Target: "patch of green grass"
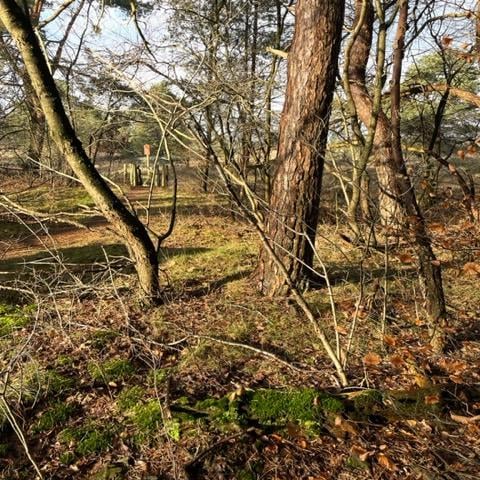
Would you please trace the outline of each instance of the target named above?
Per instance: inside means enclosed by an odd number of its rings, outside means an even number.
[[[22,307],[6,304],[0,304],[0,336],[10,335],[14,330],[23,328],[28,324],[30,320],[29,313],[33,307]]]
[[[146,394],[145,389],[139,386],[132,386],[134,387],[124,389],[117,397],[116,400],[117,405],[120,411],[126,411],[134,407],[140,403]]]
[[[67,212],[80,211],[80,205],[94,206],[94,202],[85,190],[81,187],[70,186],[66,187],[57,187],[53,189],[46,186],[42,186],[24,192],[18,196],[17,201],[22,204],[27,205],[32,209],[42,212],[54,213],[59,212]]]
[[[113,381],[121,381],[131,376],[134,372],[134,368],[130,361],[125,359],[109,359],[102,363],[89,363],[87,368],[93,380],[98,381],[102,381],[106,383]]]
[[[71,427],[64,430],[59,434],[58,439],[61,443],[74,444],[75,453],[79,455],[86,456],[92,454],[97,454],[108,450],[112,445],[115,434],[115,431],[113,427],[100,424],[93,422],[89,422],[79,427]]]
[[[38,433],[51,430],[56,427],[67,421],[77,410],[77,406],[75,405],[67,404],[63,402],[57,402],[45,412],[41,416],[35,423],[33,427],[33,432]]]
[[[198,280],[204,278],[209,277],[223,278],[227,276],[235,277],[240,276],[242,272],[248,271],[253,265],[256,254],[256,246],[249,242],[231,241],[227,243],[204,251],[196,252],[192,254],[186,253],[172,257],[168,262],[167,267],[172,277],[179,281],[184,281],[190,279],[194,279]]]

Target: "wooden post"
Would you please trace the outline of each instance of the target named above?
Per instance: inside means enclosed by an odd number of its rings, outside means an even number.
[[[161,176],[161,187],[165,187],[168,186],[168,165],[162,165]]]
[[[123,183],[126,184],[127,184],[128,180],[128,164],[126,163],[124,163],[123,168]]]
[[[160,182],[161,175],[160,170],[158,166],[155,166],[155,167],[152,174],[153,176],[152,180],[155,187],[160,187],[161,181]]]
[[[150,144],[145,144],[144,147],[144,154],[146,158],[146,167],[149,168],[150,168],[150,164],[151,148]]]
[[[130,176],[130,184],[133,188],[134,187],[142,185],[141,171],[139,167],[133,163],[132,162],[129,166]]]

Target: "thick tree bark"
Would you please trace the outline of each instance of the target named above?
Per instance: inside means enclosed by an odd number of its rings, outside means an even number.
[[[0,0],[0,19],[18,46],[33,88],[43,110],[51,135],[59,150],[64,156],[72,169],[111,225],[113,229],[127,247],[134,262],[143,294],[147,300],[155,301],[159,299],[160,291],[158,273],[158,261],[155,248],[146,230],[139,220],[132,214],[114,194],[92,164],[76,134],[62,104],[61,98],[42,51],[28,18],[14,0]]]
[[[276,173],[274,177],[266,228],[267,237],[277,255],[285,266],[294,285],[299,285],[312,276],[313,251],[319,214],[319,202],[331,104],[334,91],[344,14],[344,2],[336,0],[299,0],[296,5],[296,24],[293,42],[289,56],[286,99],[281,122]],[[265,248],[260,255],[257,275],[260,290],[269,296],[285,293],[288,289],[283,276]]]

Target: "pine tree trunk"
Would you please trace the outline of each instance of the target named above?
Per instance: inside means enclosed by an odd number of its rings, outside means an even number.
[[[296,24],[293,42],[289,57],[286,99],[281,121],[277,163],[277,168],[273,181],[269,212],[266,224],[267,236],[276,254],[285,266],[294,284],[300,286],[312,277],[313,251],[319,214],[319,202],[331,104],[335,86],[345,2],[334,0],[299,0],[296,5]],[[285,294],[287,289],[284,278],[279,272],[268,251],[263,250],[260,254],[257,276],[260,290],[267,295]]]

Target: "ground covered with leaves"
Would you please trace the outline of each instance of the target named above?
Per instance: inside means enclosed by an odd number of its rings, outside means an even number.
[[[429,346],[418,279],[409,246],[400,244],[387,252],[355,246],[343,240],[340,227],[329,221],[321,225],[317,248],[329,276],[330,286],[307,292],[306,297],[346,364],[351,388],[339,389],[333,369],[307,321],[289,298],[267,299],[256,293],[253,275],[259,243],[243,219],[233,215],[226,200],[185,187],[180,193],[178,225],[162,250],[161,265],[165,304],[146,309],[133,294],[132,275],[124,252],[100,220],[84,213],[90,201],[74,188],[52,190],[39,186],[31,207],[49,214],[52,209],[75,213],[88,230],[4,215],[2,219],[2,285],[0,320],[0,478],[11,479],[149,479],[429,479],[472,479],[480,477],[480,294],[478,288],[480,227],[465,220],[460,207],[450,200],[450,210],[459,214],[445,222],[435,210],[430,212],[429,224],[444,271],[449,317],[449,348],[443,355],[434,355]],[[153,226],[163,228],[168,222],[169,196],[159,192]],[[133,190],[130,198],[140,201],[145,192]]]

